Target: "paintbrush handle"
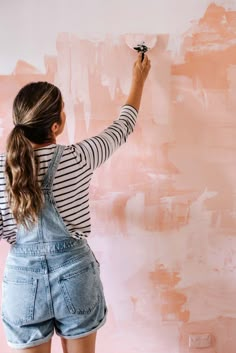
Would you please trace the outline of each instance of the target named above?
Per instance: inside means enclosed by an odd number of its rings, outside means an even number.
[[[144,41],[142,44],[138,44],[136,47],[132,48],[138,51],[139,54],[141,51],[142,55],[141,61],[143,61],[145,53],[148,49],[148,48],[144,43]]]

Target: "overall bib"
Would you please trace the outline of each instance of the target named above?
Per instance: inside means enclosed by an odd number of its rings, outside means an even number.
[[[17,233],[16,244],[12,245],[7,258],[2,288],[2,317],[4,328],[9,346],[22,349],[32,347],[49,341],[55,330],[58,335],[70,339],[83,337],[95,331],[105,323],[107,311],[100,275],[99,264],[88,244],[86,239],[72,239],[56,207],[52,191],[53,180],[63,152],[64,146],[57,145],[56,149],[42,183],[42,189],[45,200],[44,206],[39,216],[37,224],[30,230],[20,226]]]

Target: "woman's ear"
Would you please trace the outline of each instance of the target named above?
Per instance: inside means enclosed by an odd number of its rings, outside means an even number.
[[[54,122],[51,127],[51,131],[55,137],[57,135],[60,128],[60,125],[56,122]]]

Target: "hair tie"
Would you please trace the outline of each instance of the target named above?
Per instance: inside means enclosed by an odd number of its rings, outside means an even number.
[[[24,132],[24,125],[20,124],[15,124],[14,129],[19,131],[20,130],[23,134]]]
[[[22,124],[16,123],[14,126],[14,128],[23,128],[25,126]]]

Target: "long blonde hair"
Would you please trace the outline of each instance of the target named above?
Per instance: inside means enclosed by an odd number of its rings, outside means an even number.
[[[15,125],[7,140],[5,172],[6,188],[9,206],[15,219],[17,224],[21,224],[27,228],[29,228],[36,223],[44,202],[42,190],[38,182],[38,165],[34,155],[34,151],[30,142],[38,144],[49,143],[52,141],[52,135],[51,128],[54,122],[61,123],[62,98],[60,90],[55,86],[47,82],[35,82],[27,85],[22,88],[14,99],[13,108],[13,121]]]

